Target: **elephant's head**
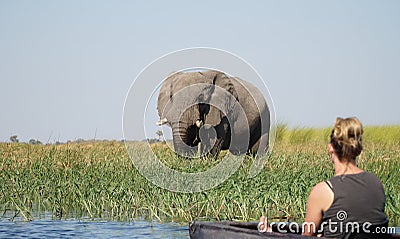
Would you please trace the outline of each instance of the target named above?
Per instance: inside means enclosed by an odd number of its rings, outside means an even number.
[[[157,107],[160,119],[157,123],[158,125],[167,124],[172,128],[174,148],[176,153],[187,155],[194,155],[197,151],[197,144],[201,141],[209,145],[213,145],[218,134],[218,127],[227,117],[234,107],[235,101],[238,97],[234,87],[229,78],[224,73],[216,71],[208,71],[204,72],[180,72],[172,74],[165,80],[160,90]],[[223,103],[216,106],[209,103],[214,98],[224,98]],[[223,96],[223,94],[229,95],[230,97]],[[207,135],[207,137],[200,137],[203,135]]]

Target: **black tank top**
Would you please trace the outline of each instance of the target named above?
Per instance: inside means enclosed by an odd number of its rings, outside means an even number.
[[[323,214],[322,226],[325,237],[332,237],[343,238],[352,231],[355,232],[358,230],[363,231],[363,226],[367,229],[371,226],[381,225],[388,221],[384,211],[385,205],[385,196],[383,187],[379,179],[374,174],[366,172],[361,172],[363,173],[343,175],[333,177],[329,180],[332,185],[331,189],[333,190],[334,196],[333,202],[329,209]],[[359,229],[356,228],[358,224]]]

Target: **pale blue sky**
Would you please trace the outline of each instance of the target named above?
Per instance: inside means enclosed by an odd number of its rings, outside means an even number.
[[[232,52],[249,62],[265,80],[275,104],[277,119],[293,126],[310,126],[319,127],[332,125],[336,116],[358,116],[365,125],[400,124],[400,93],[400,1],[375,0],[337,1],[174,1],[10,1],[0,0],[0,97],[2,111],[0,119],[0,141],[8,141],[10,136],[16,134],[23,142],[35,137],[44,142],[66,141],[79,138],[88,139],[122,139],[122,117],[124,101],[130,86],[142,69],[155,59],[169,52],[191,47],[212,47]]]

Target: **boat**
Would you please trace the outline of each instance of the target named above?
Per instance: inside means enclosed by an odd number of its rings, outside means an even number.
[[[217,222],[193,221],[189,223],[189,234],[191,239],[274,239],[281,238],[298,239],[315,238],[317,237],[303,236],[299,234],[284,233],[272,232],[268,232],[262,233],[257,230],[258,222],[237,222],[227,221]],[[376,233],[373,238],[389,238],[398,239],[400,238],[400,234],[387,234],[383,237],[379,237]],[[272,230],[274,231],[278,231],[278,229],[273,227]],[[288,227],[283,230],[289,231]],[[318,238],[324,238],[323,236]]]
[[[313,237],[303,236],[299,234],[295,234],[272,232],[268,232],[262,233],[257,230],[258,222],[235,222],[229,221],[215,222],[211,222],[193,221],[189,223],[189,234],[191,239],[256,239],[263,239],[290,238],[297,239],[311,238]]]

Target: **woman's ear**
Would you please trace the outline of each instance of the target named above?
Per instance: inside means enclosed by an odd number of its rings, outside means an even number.
[[[328,145],[328,152],[331,156],[332,163],[334,163],[334,157],[336,157],[335,150],[332,144],[330,142]]]
[[[335,151],[334,150],[333,147],[331,143],[328,143],[328,153],[331,154]]]

